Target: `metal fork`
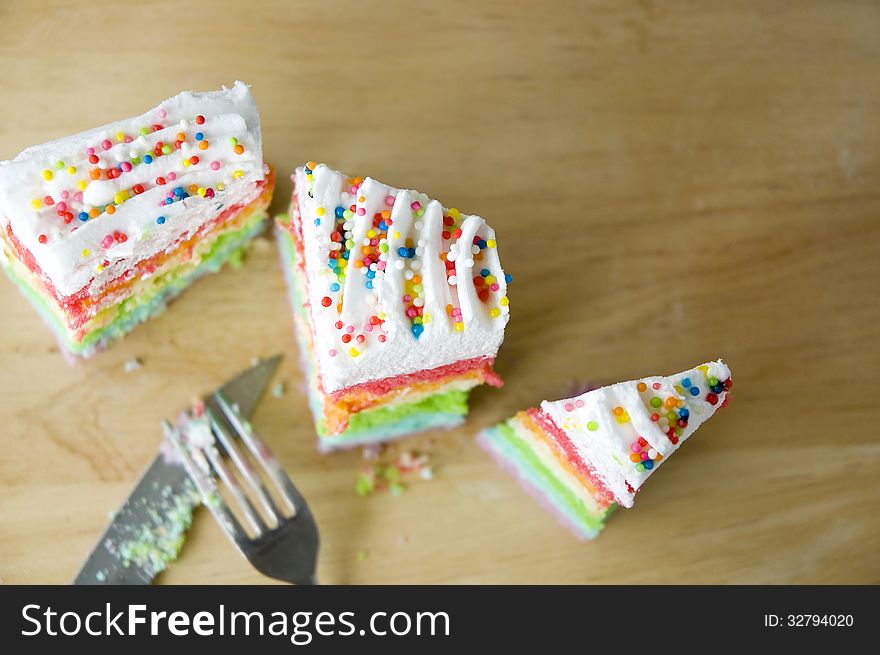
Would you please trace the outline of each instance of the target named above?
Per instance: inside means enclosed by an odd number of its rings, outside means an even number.
[[[315,575],[319,541],[317,525],[306,502],[269,449],[238,410],[222,393],[218,391],[206,400],[205,411],[214,441],[209,444],[189,443],[179,429],[166,420],[163,424],[166,436],[177,449],[203,500],[230,539],[254,567],[266,576],[297,584],[317,584]],[[242,441],[263,469],[286,507],[282,510],[267,490],[261,478],[239,446]],[[237,504],[250,529],[250,536],[219,493],[218,483],[225,487]],[[251,495],[239,483],[226,461],[224,453],[246,482]],[[268,523],[253,504],[250,495],[256,498]]]

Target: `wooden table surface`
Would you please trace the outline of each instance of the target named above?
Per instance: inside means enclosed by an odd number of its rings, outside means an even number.
[[[183,89],[210,90],[239,78],[251,84],[262,114],[266,158],[282,172],[273,211],[286,208],[292,167],[313,158],[348,172],[419,190],[490,221],[498,233],[504,266],[512,275],[512,318],[497,365],[506,387],[474,392],[471,418],[462,430],[409,439],[404,447],[429,449],[437,472],[431,481],[416,480],[403,495],[356,496],[353,485],[364,463],[360,451],[327,457],[316,455],[278,257],[272,238],[261,239],[242,268],[201,281],[161,316],[93,360],[69,367],[34,311],[6,279],[0,280],[0,579],[6,583],[68,582],[159,445],[159,422],[261,356],[284,352],[285,395],[265,398],[254,420],[312,504],[324,538],[319,578],[334,583],[571,582],[880,583],[878,391],[880,247],[880,8],[876,2],[523,2],[420,2],[344,2],[142,2],[0,2],[0,66],[3,76],[0,158],[10,158],[25,147],[141,112]],[[577,542],[474,445],[475,431],[546,398],[563,397],[577,381],[616,381],[675,372],[718,356],[728,361],[737,383],[730,407],[717,416],[647,484],[633,510],[617,512],[602,537],[591,543]],[[202,510],[178,563],[160,577],[161,582],[262,583]],[[143,358],[143,369],[125,374],[122,366],[132,357]]]

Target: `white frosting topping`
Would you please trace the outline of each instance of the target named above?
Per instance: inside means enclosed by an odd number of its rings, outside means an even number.
[[[397,189],[372,179],[351,178],[322,164],[310,174],[306,168],[298,168],[293,176],[298,207],[294,206],[294,220],[301,220],[316,354],[323,387],[327,394],[365,382],[416,372],[478,357],[496,356],[509,316],[507,281],[499,260],[494,231],[480,217],[461,214],[416,191]],[[330,267],[334,257],[347,265]]]
[[[591,391],[576,397],[557,401],[544,401],[540,406],[567,435],[582,458],[598,473],[620,504],[631,508],[635,494],[648,477],[723,404],[729,391],[723,384],[731,378],[730,370],[719,360],[672,376],[644,378],[640,380],[619,383]]]
[[[87,285],[93,293],[136,263],[166,249],[182,236],[188,236],[225,207],[251,202],[260,194],[256,182],[264,180],[260,120],[254,100],[246,84],[237,81],[232,88],[206,93],[183,92],[141,115],[22,151],[14,160],[0,162],[0,227],[10,226],[16,238],[33,256],[39,268],[62,296],[72,295]],[[157,143],[165,144],[167,153],[156,154]],[[170,192],[175,201],[164,205]],[[185,136],[178,148],[178,134]],[[173,195],[178,187],[185,195]]]

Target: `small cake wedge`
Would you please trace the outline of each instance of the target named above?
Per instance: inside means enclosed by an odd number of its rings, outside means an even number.
[[[464,215],[419,192],[395,188],[369,178],[352,177],[313,162],[296,170],[290,216],[279,218],[277,233],[294,313],[296,334],[308,380],[309,398],[322,450],[376,443],[426,429],[459,426],[468,410],[468,392],[478,384],[502,385],[492,367],[510,314],[506,288],[510,279],[502,270],[494,231],[481,217]]]
[[[727,405],[732,384],[730,370],[720,359],[672,376],[656,376],[595,389],[575,397],[556,401],[544,401],[540,407],[522,411],[506,421],[480,433],[477,441],[506,468],[514,473],[532,494],[554,511],[578,537],[592,539],[603,529],[607,517],[617,506],[632,507],[636,494],[650,475],[720,408]]]

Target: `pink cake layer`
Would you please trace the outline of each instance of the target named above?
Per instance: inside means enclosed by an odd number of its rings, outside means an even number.
[[[596,470],[586,461],[580,455],[567,435],[553,420],[549,415],[537,408],[531,408],[526,411],[537,425],[549,435],[564,453],[568,461],[595,486],[597,493],[601,494],[602,499],[609,503],[620,502],[608,488]]]

